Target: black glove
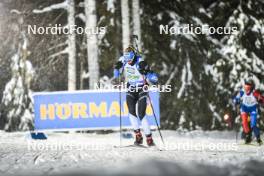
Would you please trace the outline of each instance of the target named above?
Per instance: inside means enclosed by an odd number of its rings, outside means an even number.
[[[139,72],[144,75],[148,73],[150,70],[149,66],[145,61],[141,61],[140,63],[139,61]]]

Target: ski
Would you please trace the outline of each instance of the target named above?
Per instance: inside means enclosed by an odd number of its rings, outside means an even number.
[[[141,145],[130,144],[130,145],[116,146],[113,147],[116,148],[125,148],[132,147],[145,148],[149,148],[147,146]]]
[[[150,146],[147,148],[159,151],[165,151],[161,149],[155,145],[156,146]]]
[[[113,147],[116,148],[136,148],[141,149],[139,148],[144,149],[148,149],[148,147],[143,145],[136,145],[132,144],[130,145],[116,146]]]
[[[247,143],[249,144],[244,143],[240,143],[239,145],[244,146],[254,146],[259,147],[263,145],[264,144],[254,143]]]
[[[156,146],[147,146],[140,144],[139,145],[131,144],[129,145],[119,146],[114,146],[114,148],[136,148],[149,149],[153,149],[159,151],[164,151]]]

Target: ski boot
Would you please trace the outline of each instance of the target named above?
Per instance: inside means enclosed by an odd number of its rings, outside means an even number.
[[[135,134],[135,142],[134,143],[135,145],[139,145],[143,144],[143,139],[140,129],[136,130],[134,130]]]
[[[155,146],[155,144],[152,137],[152,134],[150,134],[146,136],[147,140],[146,138],[147,144],[149,147],[154,146]]]
[[[252,141],[251,134],[249,133],[247,134],[245,134],[245,144],[250,144]]]
[[[257,143],[260,145],[264,144],[263,143],[260,137],[261,136],[257,136]]]

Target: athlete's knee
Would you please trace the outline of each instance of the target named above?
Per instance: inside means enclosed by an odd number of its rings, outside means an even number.
[[[126,100],[129,112],[131,114],[134,116],[138,116],[136,114],[136,103],[132,94],[128,93],[127,92]]]
[[[252,112],[250,117],[251,117],[250,121],[251,119],[251,126],[252,128],[256,126],[257,126],[257,112]]]
[[[145,117],[146,113],[146,104],[141,104],[140,106],[139,104],[138,112],[138,116],[140,119],[141,120]]]
[[[141,121],[145,116],[146,112],[147,101],[146,103],[146,97],[144,96],[145,97],[140,97],[138,104],[138,115]]]
[[[243,128],[245,133],[249,133],[250,131],[250,129],[248,123],[248,114],[244,112],[242,112],[241,115]]]
[[[136,113],[136,105],[134,103],[130,103],[128,100],[127,102],[129,113],[133,115],[133,116],[137,116]]]
[[[244,112],[241,112],[242,123],[243,122],[247,122],[248,120],[248,114]]]
[[[139,119],[142,120],[145,116],[146,112],[144,111],[140,111],[142,112],[138,112]]]
[[[129,109],[129,113],[133,115],[133,116],[137,116],[136,113],[136,112],[135,108],[131,107],[129,108],[127,109]]]

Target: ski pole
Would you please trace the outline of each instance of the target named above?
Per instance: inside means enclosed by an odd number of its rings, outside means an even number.
[[[240,126],[239,123],[235,123],[237,122],[238,115],[239,117],[239,113],[236,106],[235,109],[236,107],[235,114],[235,122],[234,120],[235,125],[235,129],[236,139],[236,143],[238,143],[238,139],[239,127]]]
[[[238,136],[239,126],[236,122],[237,117],[237,113],[236,111],[235,123],[234,121],[235,125],[235,130],[236,140],[236,144],[238,141]]]
[[[119,123],[120,127],[120,148],[122,145],[122,121],[121,106],[121,97],[122,99],[121,90],[121,77],[119,77],[119,104],[120,110],[119,115],[119,119],[120,125]]]
[[[121,81],[121,77],[124,70],[124,68],[123,66],[120,74],[119,77],[119,105],[120,109],[119,116],[119,122],[120,122],[119,126],[120,130],[120,148],[122,145],[122,107],[121,109],[122,103],[122,90],[120,89],[122,89],[121,85],[122,87],[121,83],[122,85]]]
[[[132,35],[133,43],[134,44],[136,48],[136,52],[139,53],[140,53],[138,46],[138,36],[136,35]]]
[[[147,94],[150,104],[152,110],[156,125],[157,126],[160,137],[163,144],[165,147],[165,145],[161,131],[161,130],[158,123],[157,118],[155,113],[154,108],[152,104],[152,103],[149,93]]]

